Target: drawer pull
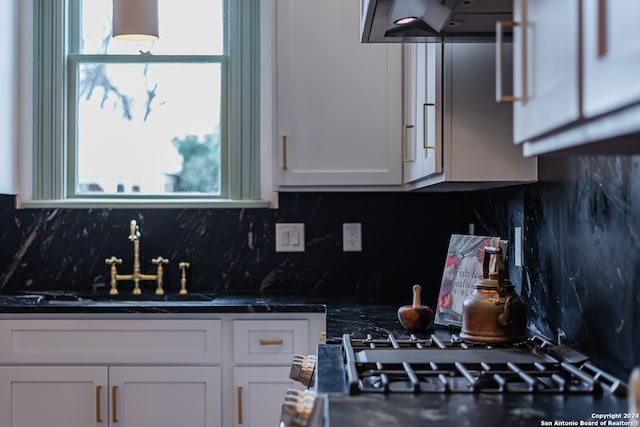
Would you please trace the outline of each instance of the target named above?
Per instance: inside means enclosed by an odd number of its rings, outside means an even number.
[[[412,159],[411,160],[408,156],[409,149],[408,148],[409,139],[408,134],[408,130],[414,128],[414,125],[405,125],[404,130],[403,139],[402,143],[403,143],[404,152],[403,159],[403,163],[414,163],[416,158]],[[414,148],[415,150],[415,145]]]
[[[270,346],[283,345],[284,342],[283,339],[273,340],[264,340],[262,339],[258,341],[261,346]]]
[[[103,421],[101,414],[101,401],[102,385],[98,385],[97,387],[96,385],[96,423],[102,423]]]
[[[283,135],[282,138],[282,169],[286,171],[288,167],[287,162],[287,135]]]
[[[118,386],[113,386],[112,389],[112,422],[114,423],[118,423],[119,421],[118,417],[117,416],[117,398]]]
[[[243,409],[242,400],[243,388],[244,387],[241,386],[237,387],[238,408],[238,424],[243,424]]]
[[[514,21],[498,21],[496,24],[496,102],[513,102],[521,99],[513,95],[503,95],[503,80],[502,76],[503,60],[504,33],[503,28],[512,28],[521,24]],[[526,55],[526,41],[523,41],[523,57]],[[523,64],[523,79],[526,78],[526,72]],[[524,32],[527,31],[523,27],[523,40],[526,36]],[[526,83],[523,80],[523,87]]]

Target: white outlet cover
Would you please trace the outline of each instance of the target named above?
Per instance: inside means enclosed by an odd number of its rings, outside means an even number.
[[[522,227],[515,227],[514,236],[514,265],[517,267],[523,267],[523,231]]]
[[[304,223],[276,223],[275,228],[276,252],[304,252],[305,250]]]
[[[362,252],[362,232],[361,223],[343,223],[343,252]]]

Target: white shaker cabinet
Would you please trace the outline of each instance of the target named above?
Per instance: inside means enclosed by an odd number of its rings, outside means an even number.
[[[640,150],[637,140],[640,132],[640,85],[637,77],[640,73],[640,36],[635,29],[635,18],[640,12],[640,3],[630,0],[569,0],[561,2],[550,0],[514,0],[514,18],[513,41],[515,54],[514,73],[514,139],[522,148],[526,156],[554,153],[583,154],[638,154]]]
[[[410,189],[422,188],[426,191],[457,190],[472,190],[533,182],[537,180],[537,160],[533,158],[524,158],[520,148],[512,144],[512,110],[510,105],[495,103],[495,88],[491,83],[495,74],[495,50],[492,43],[453,43],[449,44],[417,44],[411,47],[414,51],[404,57],[407,74],[414,72],[415,76],[406,76],[405,85],[406,109],[417,112],[406,115],[419,130],[415,136],[409,131],[409,160],[417,164],[405,163],[405,180]],[[507,48],[503,59],[507,65],[511,63],[511,50]],[[415,99],[416,86],[420,97]],[[416,60],[421,64],[412,64]]]
[[[234,426],[263,427],[275,426],[279,424],[281,409],[285,394],[288,388],[298,388],[303,387],[289,379],[289,375],[294,355],[315,353],[316,340],[313,336],[319,336],[315,324],[304,319],[286,320],[239,320],[233,320],[233,345],[234,355],[233,359],[234,407]],[[316,329],[316,333],[310,335],[310,330]]]
[[[277,426],[280,420],[281,408],[286,391],[291,388],[300,388],[289,377],[290,367],[277,366],[268,368],[262,367],[235,367],[233,370],[234,386],[236,394],[234,413],[236,415],[233,426],[242,427],[262,427]]]
[[[583,36],[584,113],[586,117],[594,117],[640,101],[640,39],[637,28],[637,20],[640,15],[640,2],[633,0],[583,0],[584,15]]]
[[[37,426],[60,427],[115,426],[128,427],[151,425],[158,427],[172,427],[183,425],[194,427],[220,427],[220,367],[155,367],[61,366],[0,366],[0,424],[4,427],[24,427]]]
[[[404,110],[403,159],[403,182],[408,183],[442,171],[441,153],[442,145],[441,125],[439,120],[441,116],[437,104],[441,102],[441,85],[437,85],[441,80],[441,49],[439,45],[430,43],[414,44],[406,43],[404,47],[403,57],[404,73]]]
[[[114,427],[134,427],[143,426],[166,427],[186,426],[191,427],[221,427],[221,367],[171,366],[109,366],[109,387],[108,392],[110,425]]]
[[[36,426],[59,427],[95,427],[108,425],[108,405],[107,401],[108,383],[108,369],[103,366],[2,366],[0,370],[0,425],[4,427],[29,427]]]
[[[296,386],[289,376],[294,354],[313,354],[325,328],[326,316],[324,312],[276,312],[272,313],[251,313],[195,314],[189,319],[182,313],[161,317],[139,315],[105,314],[96,318],[86,314],[0,316],[0,427],[147,427],[209,427],[232,426],[270,427],[278,424],[286,389]]]
[[[580,117],[579,93],[580,83],[578,78],[579,60],[578,52],[579,40],[578,0],[533,0],[514,0],[513,20],[516,24],[513,29],[514,66],[513,71],[513,94],[515,98],[513,110],[514,134],[514,142],[519,144],[573,122]]]
[[[216,319],[199,320],[183,319],[125,319],[49,318],[36,316],[28,319],[3,319],[0,325],[0,427],[70,427],[105,426],[134,427],[150,425],[157,427],[220,427],[222,402],[221,381],[220,355],[221,321]]]
[[[303,0],[276,0],[276,147],[276,173],[279,190],[315,187],[333,188],[400,185],[402,181],[402,167],[400,146],[402,135],[402,61],[401,46],[394,44],[360,44],[358,35],[359,5],[358,1],[327,0],[323,1]]]

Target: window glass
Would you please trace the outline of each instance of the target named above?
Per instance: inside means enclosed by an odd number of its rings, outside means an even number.
[[[116,193],[163,194],[180,192],[220,194],[221,162],[221,129],[220,125],[221,75],[220,64],[189,64],[157,63],[143,64],[86,62],[79,64],[77,120],[77,194]]]
[[[111,38],[112,0],[80,0],[79,22],[76,34],[79,53],[70,55],[75,84],[70,87],[72,119],[70,129],[75,167],[70,176],[72,194],[79,196],[89,196],[123,194],[147,195],[198,194],[213,196],[224,196],[223,152],[225,130],[221,119],[223,110],[225,74],[223,0],[159,0],[159,40],[151,42],[120,41]]]
[[[111,39],[112,0],[81,0],[81,36],[80,54],[136,54],[142,51],[158,55],[162,54],[199,55],[222,55],[224,48],[223,32],[224,26],[222,0],[158,0],[159,26],[159,39],[153,42],[135,42]]]

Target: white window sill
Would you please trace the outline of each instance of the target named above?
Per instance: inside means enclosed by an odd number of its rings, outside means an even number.
[[[271,208],[278,207],[270,200],[241,200],[219,199],[208,200],[198,199],[182,199],[178,200],[156,199],[109,199],[105,198],[95,199],[74,199],[52,200],[20,200],[18,197],[17,204],[18,208],[118,208],[150,209],[155,208],[177,209],[190,208]]]

